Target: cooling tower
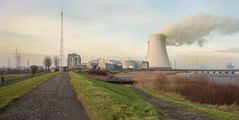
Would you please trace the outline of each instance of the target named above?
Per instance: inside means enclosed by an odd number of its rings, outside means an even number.
[[[149,63],[149,67],[152,68],[167,69],[171,69],[171,67],[168,56],[166,48],[166,39],[165,35],[161,34],[153,34],[152,36],[151,34],[150,40],[148,42],[148,49],[147,60]]]

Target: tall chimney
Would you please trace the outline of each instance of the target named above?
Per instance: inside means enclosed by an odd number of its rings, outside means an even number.
[[[166,48],[166,36],[162,34],[154,34],[150,36],[150,40],[148,42],[148,48],[147,61],[149,62],[149,66],[150,68],[154,68],[171,69],[171,67],[168,56]]]

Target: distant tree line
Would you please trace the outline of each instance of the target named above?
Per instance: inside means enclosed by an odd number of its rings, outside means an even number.
[[[56,56],[54,57],[52,61],[52,58],[50,56],[46,56],[43,61],[44,66],[47,68],[47,71],[50,71],[50,68],[52,65],[54,61],[54,66],[55,66],[54,70],[57,71],[59,71],[59,61],[60,63],[59,58],[60,57]]]
[[[54,57],[52,61],[52,58],[49,56],[45,56],[43,60],[43,64],[47,71],[49,72],[50,70],[50,68],[54,62],[54,67],[55,65],[54,70],[55,71],[59,71],[60,67],[59,66],[59,61],[60,63],[59,58],[60,57],[56,56]],[[30,65],[31,72],[32,70],[32,75],[35,76],[35,75],[38,70],[38,66],[36,65],[32,65],[31,67]]]

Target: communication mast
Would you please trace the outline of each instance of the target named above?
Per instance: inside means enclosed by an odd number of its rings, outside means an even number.
[[[63,17],[64,13],[63,10],[63,6],[61,9],[61,30],[59,31],[61,31],[60,35],[61,33],[60,38],[60,70],[63,70],[64,60],[64,44],[63,46],[64,42],[64,36],[63,21]]]

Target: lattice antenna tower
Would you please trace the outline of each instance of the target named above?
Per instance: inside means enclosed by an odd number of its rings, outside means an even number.
[[[64,14],[63,7],[61,7],[61,14],[60,12],[61,16],[61,28],[60,32],[61,30],[60,37],[60,69],[63,70],[64,60],[64,28],[63,24],[64,20],[63,22],[64,18],[63,20]]]

